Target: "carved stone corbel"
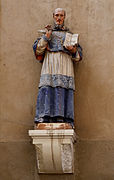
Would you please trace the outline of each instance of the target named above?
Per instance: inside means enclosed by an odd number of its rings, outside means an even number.
[[[38,170],[39,173],[60,173],[58,174],[67,173],[73,173],[74,169],[74,157],[73,144],[76,139],[75,137],[75,133],[73,129],[66,129],[56,128],[61,126],[61,123],[48,123],[48,127],[52,127],[50,128],[41,129],[33,130],[29,130],[29,136],[31,136],[33,140],[33,144],[35,145],[36,151],[37,162]]]

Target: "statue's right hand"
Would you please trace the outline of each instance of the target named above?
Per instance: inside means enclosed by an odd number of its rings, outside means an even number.
[[[46,34],[45,34],[47,38],[51,38],[50,37],[52,33],[52,29],[51,25],[47,25],[45,26],[46,30]]]

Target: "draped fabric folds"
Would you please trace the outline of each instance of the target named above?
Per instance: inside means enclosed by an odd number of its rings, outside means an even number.
[[[43,86],[45,87],[41,87],[39,90],[37,101],[36,117],[36,121],[42,117],[46,117],[45,116],[53,118],[54,117],[64,117],[64,119],[74,119],[74,113],[73,92],[74,94],[73,90],[69,89],[67,89],[59,87],[53,88],[49,86]]]
[[[52,52],[54,53],[47,52],[45,56],[44,61],[42,66],[41,75],[40,79],[38,96],[37,101],[36,113],[35,122],[40,122],[41,118],[48,117],[52,118],[52,119],[56,117],[60,117],[64,119],[64,121],[66,121],[70,118],[73,122],[74,116],[74,95],[73,97],[75,87],[74,80],[74,76],[73,63],[69,55],[61,52]]]

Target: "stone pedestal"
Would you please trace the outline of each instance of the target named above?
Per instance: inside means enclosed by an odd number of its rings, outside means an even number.
[[[74,160],[73,144],[76,139],[75,138],[75,133],[73,129],[67,127],[67,129],[61,129],[61,127],[66,127],[66,124],[64,123],[47,123],[49,124],[41,123],[39,129],[37,127],[37,130],[29,130],[29,136],[31,136],[33,140],[33,144],[35,144],[37,161],[38,168],[38,172],[41,173],[65,173],[73,173]]]

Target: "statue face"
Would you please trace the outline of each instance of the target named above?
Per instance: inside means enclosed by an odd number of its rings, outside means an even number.
[[[65,15],[64,11],[58,11],[56,12],[55,12],[53,16],[54,20],[57,25],[62,25],[64,23]]]

